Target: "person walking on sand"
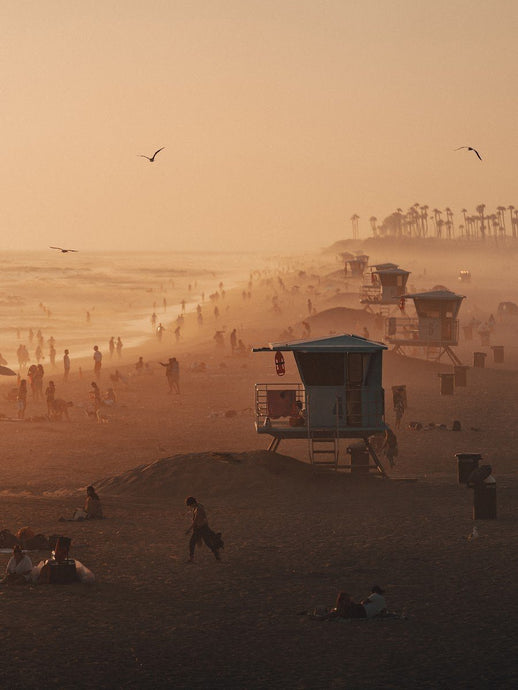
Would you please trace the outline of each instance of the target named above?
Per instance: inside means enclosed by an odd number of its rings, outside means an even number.
[[[45,391],[46,402],[47,404],[47,409],[49,418],[52,416],[54,408],[54,403],[56,390],[55,389],[55,385],[53,381],[49,381],[48,385]]]
[[[111,358],[112,360],[115,349],[115,340],[113,336],[112,336],[109,341],[109,350],[110,360]]]
[[[389,461],[391,467],[395,467],[395,462],[394,458],[398,456],[398,445],[397,438],[393,431],[387,426],[384,442],[382,448],[384,451],[385,455]]]
[[[17,413],[18,419],[24,419],[27,401],[27,382],[25,379],[21,379],[17,395],[17,403],[18,411]]]
[[[120,336],[117,339],[116,347],[117,355],[118,359],[121,359],[122,355],[122,352],[123,344],[121,339]]]
[[[99,349],[97,345],[93,347],[94,353],[93,357],[94,363],[94,373],[97,379],[100,378],[102,362],[102,354]]]
[[[65,348],[64,353],[63,359],[64,373],[64,382],[67,382],[69,377],[70,369],[70,361],[69,350]]]
[[[189,542],[189,562],[193,562],[196,544],[203,540],[207,547],[211,550],[218,561],[220,560],[219,549],[214,540],[215,535],[210,529],[208,523],[207,515],[203,505],[197,502],[196,498],[190,496],[185,500],[186,505],[192,509],[192,524],[186,532],[186,536],[192,531],[191,538]]]
[[[162,366],[166,367],[166,372],[165,372],[169,387],[169,393],[173,393],[173,388],[178,395],[180,393],[179,384],[179,364],[176,358],[172,357],[173,358],[169,358],[168,363],[164,363],[160,362]]]

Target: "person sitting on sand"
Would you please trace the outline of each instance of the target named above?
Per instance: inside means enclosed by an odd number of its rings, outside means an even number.
[[[141,355],[135,365],[135,368],[137,372],[138,375],[141,375],[143,373],[144,365],[143,357]]]
[[[99,497],[95,491],[94,487],[91,485],[87,487],[87,497],[85,503],[84,510],[86,514],[86,519],[103,519],[103,512],[101,502]]]
[[[108,407],[113,406],[116,404],[116,395],[114,389],[111,387],[107,389],[108,390],[104,393],[103,400],[103,404]]]
[[[74,513],[72,520],[75,521],[82,521],[92,519],[100,519],[104,518],[101,502],[98,495],[97,495],[93,486],[87,486],[87,497],[83,508],[77,508]],[[64,518],[60,518],[60,521],[69,521]]]
[[[13,549],[13,555],[9,561],[6,568],[6,575],[2,582],[8,584],[25,584],[30,580],[33,566],[30,557],[23,553],[22,547],[19,545],[15,545]]]

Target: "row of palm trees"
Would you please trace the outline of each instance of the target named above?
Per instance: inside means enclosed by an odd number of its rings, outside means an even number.
[[[376,237],[433,237],[451,239],[457,237],[472,240],[491,238],[497,241],[509,238],[518,239],[518,209],[511,205],[507,206],[498,206],[495,212],[487,213],[485,203],[477,206],[474,213],[470,214],[466,208],[461,209],[462,221],[456,225],[453,211],[448,207],[443,210],[435,208],[430,211],[429,206],[416,203],[405,212],[400,208],[388,216],[380,224],[374,215],[369,218],[372,234]],[[353,239],[359,239],[359,216],[355,213],[351,218]]]

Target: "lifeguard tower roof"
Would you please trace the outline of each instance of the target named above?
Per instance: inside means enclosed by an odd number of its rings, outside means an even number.
[[[360,336],[349,334],[335,335],[337,336],[319,338],[314,340],[300,340],[283,343],[270,343],[269,347],[253,348],[253,352],[268,351],[291,351],[314,352],[348,352],[353,351],[370,352],[374,352],[387,349],[386,345],[366,339]]]
[[[456,294],[449,290],[445,289],[438,290],[433,290],[425,292],[419,293],[405,294],[404,297],[407,298],[422,300],[422,299],[439,300],[460,300],[465,298],[465,296]]]
[[[381,271],[384,273],[391,273],[401,275],[408,275],[411,273],[403,269],[400,269],[398,265],[391,263],[384,263],[382,264],[377,264],[370,267],[373,268],[377,271]]]

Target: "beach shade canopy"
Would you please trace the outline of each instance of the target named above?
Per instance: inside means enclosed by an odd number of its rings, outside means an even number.
[[[0,375],[11,376],[16,376],[16,373],[9,368],[4,366],[0,366]]]

